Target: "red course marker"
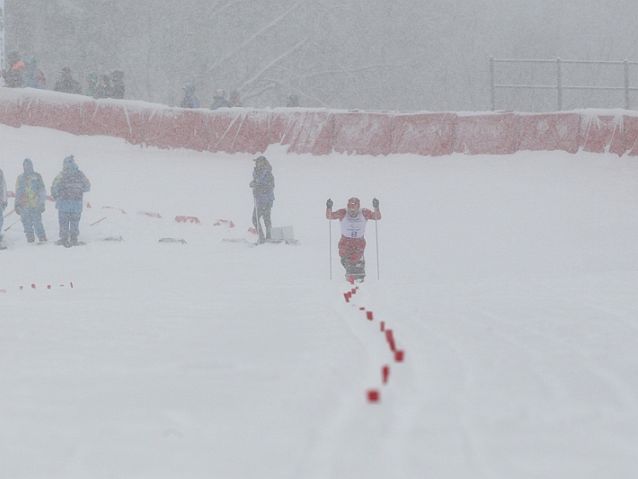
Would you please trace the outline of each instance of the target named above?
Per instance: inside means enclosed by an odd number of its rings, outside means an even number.
[[[366,314],[366,318],[371,321],[373,320],[374,316],[373,312],[371,311],[367,311]]]
[[[367,391],[367,399],[369,403],[375,403],[379,402],[380,398],[380,394],[378,390],[374,389],[371,389]]]
[[[389,366],[388,365],[384,365],[382,368],[382,380],[383,384],[387,384],[389,378],[390,370]]]

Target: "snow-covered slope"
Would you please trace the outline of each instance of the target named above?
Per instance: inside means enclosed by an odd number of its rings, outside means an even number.
[[[27,245],[18,222],[4,234],[9,249],[0,253],[0,476],[13,479],[66,478],[488,478],[633,478],[638,468],[638,294],[638,165],[634,159],[589,154],[521,153],[511,156],[390,157],[294,156],[268,150],[277,183],[273,223],[294,226],[299,244],[251,246],[224,238],[249,238],[251,157],[144,149],[110,138],[79,137],[37,128],[2,128],[0,166],[12,184],[25,157],[31,157],[49,187],[66,154],[72,153],[93,184],[80,228],[86,246],[71,248]],[[333,280],[329,280],[329,226],[323,215],[327,196],[339,206],[355,194],[368,206],[375,195],[381,200],[382,221],[368,225],[368,278],[346,304],[343,293],[349,291],[336,256],[337,224],[332,224]],[[381,321],[405,354],[405,362],[394,362]],[[50,202],[44,218],[50,240],[56,240],[56,214]],[[201,224],[175,223],[175,216],[196,216]],[[380,403],[367,403],[369,389],[381,391]],[[164,237],[184,239],[187,243],[158,243]],[[388,383],[382,384],[381,369],[389,365]],[[5,218],[5,228],[15,222],[15,213]],[[102,241],[120,235],[125,241]]]

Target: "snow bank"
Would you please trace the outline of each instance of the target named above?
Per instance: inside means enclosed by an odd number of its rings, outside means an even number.
[[[286,146],[289,153],[323,155],[333,152],[368,155],[411,154],[430,156],[447,155],[455,152],[469,154],[510,154],[521,150],[542,151],[560,150],[572,153],[582,151],[637,155],[638,116],[627,110],[588,110],[537,114],[512,112],[422,113],[371,112],[300,108],[259,110],[237,108],[212,111],[203,109],[188,110],[137,101],[103,100],[39,90],[2,88],[0,92],[0,122],[15,127],[26,125],[51,128],[79,135],[104,135],[122,138],[131,143],[167,148],[183,148],[201,151],[236,153],[263,153],[270,145],[279,144]]]

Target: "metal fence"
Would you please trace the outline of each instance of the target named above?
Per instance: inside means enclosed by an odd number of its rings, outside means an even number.
[[[491,109],[496,110],[496,93],[497,89],[521,89],[544,90],[556,90],[556,95],[557,109],[560,111],[563,107],[563,95],[566,90],[617,91],[624,91],[624,99],[625,109],[631,109],[630,92],[634,91],[638,91],[638,87],[634,87],[630,86],[630,67],[638,65],[638,62],[634,62],[626,60],[622,61],[587,61],[552,59],[498,59],[490,57],[489,61],[491,92]],[[563,65],[572,64],[614,66],[622,65],[624,68],[624,82],[623,86],[609,86],[575,85],[564,84],[563,79]],[[501,63],[520,64],[524,63],[531,64],[552,64],[555,71],[555,83],[551,84],[521,84],[495,83],[495,72],[496,66]]]

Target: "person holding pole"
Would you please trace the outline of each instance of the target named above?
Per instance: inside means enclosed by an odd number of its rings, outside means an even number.
[[[364,253],[366,245],[365,234],[365,230],[367,221],[372,220],[376,221],[381,219],[381,213],[379,207],[379,201],[376,197],[372,201],[373,211],[369,209],[360,207],[360,200],[354,196],[347,201],[347,207],[333,212],[332,209],[334,203],[330,198],[326,202],[326,218],[329,220],[340,220],[341,236],[338,246],[340,259],[345,271],[346,280],[354,280],[363,281],[365,277],[365,262]]]
[[[275,197],[274,196],[275,180],[272,171],[272,167],[268,160],[264,156],[260,156],[253,160],[255,164],[253,172],[253,178],[249,185],[253,189],[254,207],[252,221],[255,228],[259,236],[258,245],[266,241],[271,239],[271,231],[272,227],[271,220],[271,211]],[[260,219],[263,218],[265,229],[265,233],[262,227]]]

